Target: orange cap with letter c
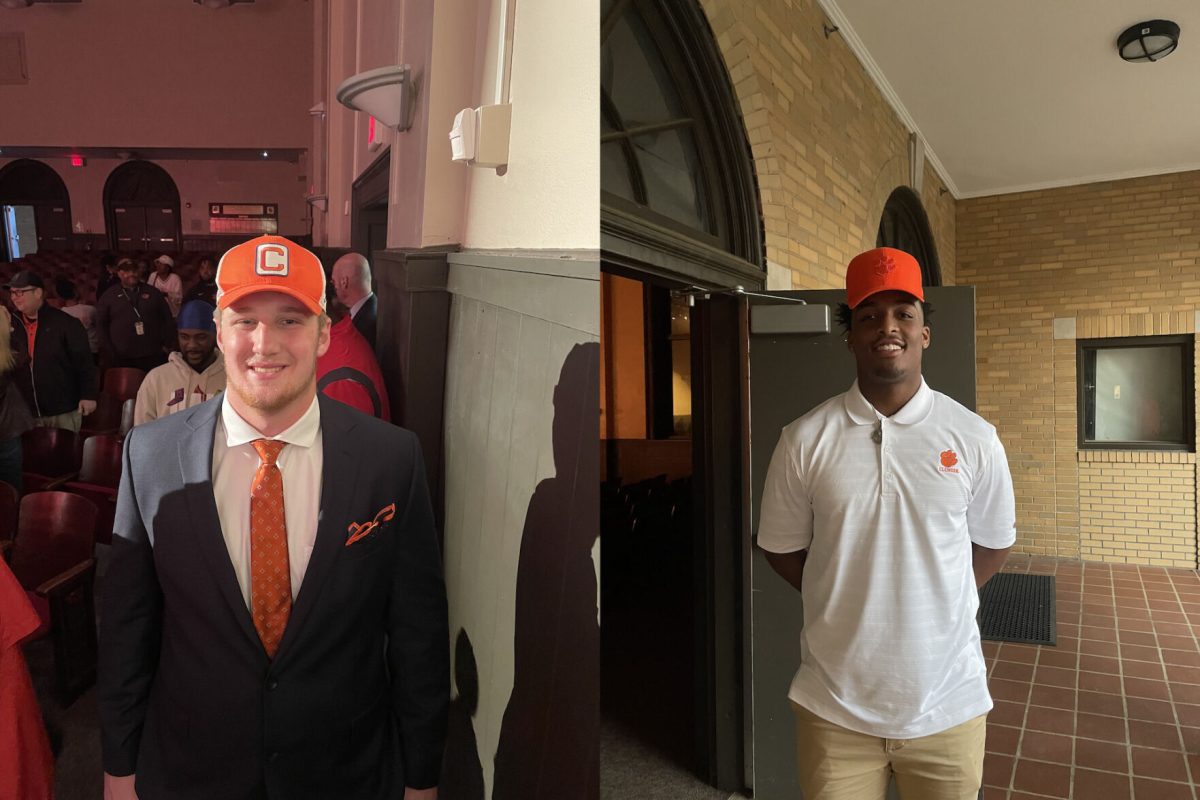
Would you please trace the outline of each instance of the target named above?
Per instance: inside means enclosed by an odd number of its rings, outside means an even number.
[[[326,308],[325,291],[326,282],[324,270],[317,256],[305,248],[283,237],[268,235],[249,240],[230,249],[221,258],[218,264],[216,278],[218,308],[224,309],[241,298],[262,291],[275,291],[294,297],[314,314],[323,314]]]

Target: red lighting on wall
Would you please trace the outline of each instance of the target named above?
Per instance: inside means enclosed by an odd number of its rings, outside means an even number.
[[[376,140],[376,121],[373,116],[369,116],[368,139],[368,144],[373,144]]]
[[[75,154],[70,156],[70,162],[71,166],[76,167],[81,167],[85,166],[86,162],[83,156]]]

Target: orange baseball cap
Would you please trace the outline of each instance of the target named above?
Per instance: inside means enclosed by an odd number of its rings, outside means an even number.
[[[910,254],[894,248],[882,247],[867,251],[856,256],[849,263],[846,276],[847,304],[853,309],[870,296],[880,292],[892,290],[904,292],[920,300],[924,300],[921,269],[915,258]]]
[[[217,306],[223,309],[242,298],[261,291],[274,291],[289,295],[300,301],[314,314],[323,314],[326,308],[325,291],[326,282],[324,270],[318,257],[310,251],[283,237],[267,235],[247,241],[228,250],[219,261],[216,274]]]

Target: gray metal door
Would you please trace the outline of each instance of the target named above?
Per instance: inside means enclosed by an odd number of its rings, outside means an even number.
[[[801,797],[796,778],[794,721],[786,693],[799,662],[802,606],[799,594],[773,572],[760,551],[755,547],[750,566],[751,670],[753,713],[751,740],[752,780],[755,800],[796,800]],[[779,293],[830,307],[831,331],[825,334],[751,335],[749,351],[750,406],[751,520],[755,531],[764,476],[782,427],[830,397],[847,390],[855,379],[855,366],[833,314],[837,304],[844,301],[844,290],[828,290]],[[931,342],[923,357],[923,373],[930,386],[975,409],[974,287],[940,287],[926,289],[926,298],[935,308],[930,318]],[[757,305],[772,305],[775,301],[752,297],[751,315]]]

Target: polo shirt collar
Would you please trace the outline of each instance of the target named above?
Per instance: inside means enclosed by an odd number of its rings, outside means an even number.
[[[310,406],[303,416],[291,426],[276,436],[272,437],[265,437],[242,418],[232,407],[227,392],[222,397],[221,419],[225,430],[227,448],[233,448],[263,438],[270,438],[303,447],[311,447],[314,443],[320,427],[320,414],[318,401],[315,395]]]
[[[933,393],[922,376],[921,384],[914,396],[898,411],[889,418],[890,422],[906,425],[910,425],[923,421],[931,412],[933,401]],[[851,388],[845,395],[845,407],[848,414],[857,425],[873,424],[884,418],[861,393],[856,379]]]

